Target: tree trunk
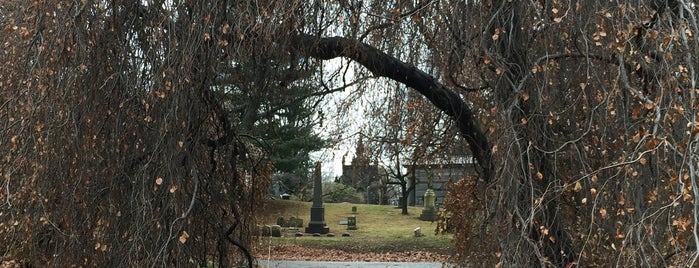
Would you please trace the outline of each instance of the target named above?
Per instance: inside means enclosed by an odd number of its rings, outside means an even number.
[[[558,182],[552,162],[548,160],[547,153],[537,149],[532,149],[532,145],[538,148],[547,148],[547,123],[538,116],[541,111],[536,90],[532,90],[522,85],[526,71],[530,69],[532,64],[527,58],[527,35],[523,30],[521,14],[523,6],[521,1],[512,1],[500,0],[492,5],[493,23],[487,31],[491,35],[500,31],[507,33],[496,39],[489,40],[488,52],[494,52],[493,58],[498,58],[503,70],[501,77],[495,85],[496,98],[502,109],[504,118],[514,134],[513,139],[504,143],[517,144],[514,149],[518,151],[517,168],[511,174],[517,174],[520,186],[503,185],[502,190],[508,201],[504,204],[515,204],[516,208],[504,208],[518,210],[518,213],[509,213],[514,221],[525,224],[529,230],[519,234],[530,242],[531,250],[516,250],[517,244],[501,244],[503,250],[513,255],[506,258],[522,265],[565,267],[574,258],[570,239],[564,227],[560,210],[559,191],[554,190]],[[516,226],[510,226],[508,231],[514,233],[523,232]],[[525,91],[530,95],[528,99],[521,97]]]
[[[404,215],[408,215],[408,208],[407,210],[408,204],[408,191],[405,179],[403,178],[401,181],[401,192],[402,198],[401,196],[402,201],[401,204],[402,214]]]

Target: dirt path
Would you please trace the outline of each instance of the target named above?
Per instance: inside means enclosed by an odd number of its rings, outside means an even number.
[[[376,253],[372,252],[366,253],[357,253],[334,249],[320,249],[291,244],[285,245],[276,245],[269,247],[261,247],[256,249],[255,257],[259,260],[278,260],[301,261],[316,261],[349,262],[407,262],[411,263],[420,262],[440,263],[448,261],[448,256],[430,252],[417,251]]]
[[[260,260],[258,264],[260,268],[334,268],[431,268],[452,267],[454,266],[443,266],[441,263],[427,262],[407,263],[403,262],[321,262],[299,261],[264,261]]]

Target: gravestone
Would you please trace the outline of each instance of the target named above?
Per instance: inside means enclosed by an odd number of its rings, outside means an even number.
[[[284,217],[279,217],[277,220],[277,225],[282,226],[287,226],[287,222],[285,221]]]
[[[282,227],[278,225],[275,225],[271,226],[271,236],[274,237],[281,237],[282,235]]]
[[[438,210],[436,209],[435,202],[436,196],[434,192],[431,188],[429,188],[425,191],[424,198],[424,208],[420,216],[420,219],[424,221],[433,221],[437,219],[438,215]]]
[[[287,222],[287,227],[294,227],[298,228],[303,227],[303,219],[294,217],[293,216],[289,218]]]
[[[421,237],[424,235],[421,232],[421,227],[416,227],[414,230],[414,236],[417,237]]]
[[[271,235],[271,226],[267,225],[262,225],[264,226],[260,226],[260,232],[261,236],[266,237],[272,236]]]
[[[347,219],[347,229],[350,230],[357,230],[357,228],[356,215],[349,215]]]
[[[329,231],[329,229],[325,222],[324,217],[324,210],[322,198],[322,187],[321,166],[321,162],[315,162],[315,169],[313,173],[314,186],[313,189],[313,204],[311,208],[311,218],[308,227],[304,228],[306,233],[312,233],[327,234]]]
[[[355,214],[357,213],[357,207],[356,206],[352,206],[352,213]]]

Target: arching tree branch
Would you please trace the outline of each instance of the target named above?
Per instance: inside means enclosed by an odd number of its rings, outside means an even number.
[[[460,95],[447,88],[432,76],[373,47],[355,40],[341,37],[331,37],[323,38],[302,34],[292,36],[290,44],[293,44],[290,49],[310,57],[325,60],[340,57],[349,58],[364,66],[375,75],[392,79],[418,91],[439,109],[456,121],[462,135],[466,140],[474,157],[478,162],[482,176],[486,181],[492,178],[494,168],[491,157],[491,145],[482,129],[475,121],[473,111],[462,99]]]

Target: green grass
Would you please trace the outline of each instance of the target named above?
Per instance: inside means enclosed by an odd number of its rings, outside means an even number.
[[[449,254],[453,249],[450,235],[434,235],[436,222],[422,221],[418,219],[423,207],[408,207],[409,215],[401,215],[401,209],[386,205],[376,205],[337,203],[325,203],[325,221],[331,232],[335,234],[335,237],[315,237],[305,233],[303,237],[294,237],[294,230],[285,230],[282,238],[272,238],[272,243],[293,243],[311,247],[335,249],[356,252],[384,252],[421,250]],[[310,219],[310,208],[313,203],[285,200],[271,200],[267,202],[263,218],[264,224],[276,224],[277,217],[283,217],[287,219],[292,216],[303,219],[305,227]],[[351,215],[353,206],[357,207],[356,217],[358,230],[347,230],[347,225],[340,225],[340,220],[347,220],[347,216]],[[416,227],[421,227],[423,237],[415,237],[413,232]],[[341,237],[341,234],[346,231],[350,232],[351,237]]]

